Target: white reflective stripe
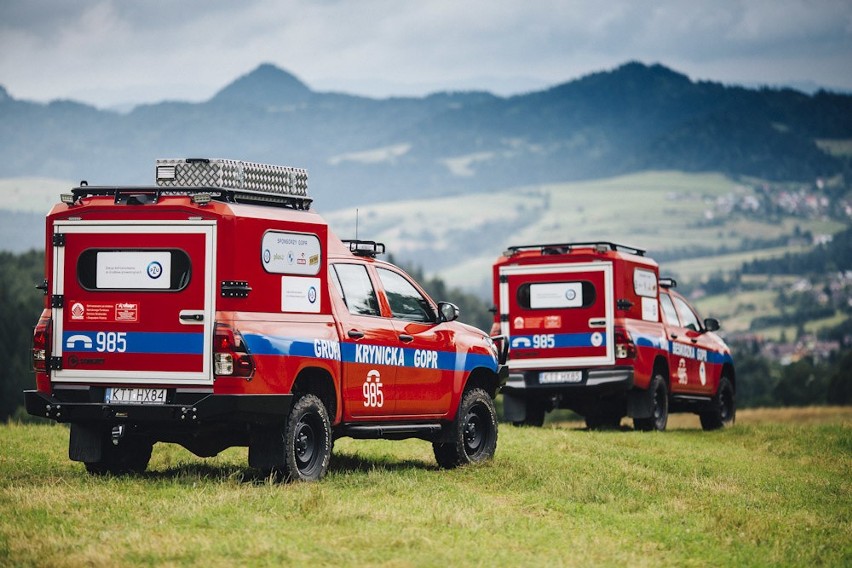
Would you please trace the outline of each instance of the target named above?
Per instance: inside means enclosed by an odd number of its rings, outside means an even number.
[[[112,220],[82,221],[54,220],[54,234],[198,234],[204,236],[204,303],[203,318],[204,332],[202,362],[202,370],[181,372],[120,370],[78,370],[64,369],[51,371],[52,380],[58,382],[72,382],[101,383],[119,381],[123,384],[147,383],[153,380],[186,384],[208,385],[213,384],[212,363],[213,324],[215,317],[215,294],[217,221],[213,220],[190,219],[169,221],[157,220]],[[64,346],[62,342],[64,324],[62,310],[56,307],[52,310],[53,320],[52,356],[62,357]],[[64,294],[65,247],[54,247],[54,294]]]
[[[500,319],[500,327],[501,333],[509,342],[510,328],[508,320],[509,308],[509,288],[508,281],[499,283],[499,302],[501,307],[501,311],[499,315]],[[498,276],[502,276],[503,268],[501,267]]]
[[[616,382],[620,382],[625,380],[625,377],[607,377],[597,378],[589,377],[586,382],[586,386],[592,386],[609,383]]]

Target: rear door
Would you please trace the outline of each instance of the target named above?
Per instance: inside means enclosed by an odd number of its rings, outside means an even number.
[[[510,370],[571,368],[615,364],[613,330],[614,320],[612,263],[603,262],[589,263],[533,265],[512,265],[499,267],[501,334],[508,336],[511,353],[509,361]],[[564,383],[564,376],[554,379]]]
[[[54,322],[53,355],[60,359],[61,368],[51,371],[54,381],[118,384],[212,384],[211,357],[214,318],[215,238],[215,221],[133,222],[91,222],[57,221],[54,225],[54,277],[51,302]]]

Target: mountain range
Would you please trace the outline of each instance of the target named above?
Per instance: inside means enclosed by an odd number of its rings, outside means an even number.
[[[229,83],[206,103],[164,102],[139,106],[124,114],[62,99],[45,104],[14,99],[0,86],[0,178],[31,176],[88,181],[91,185],[152,184],[156,157],[220,157],[305,167],[309,172],[311,193],[323,211],[357,204],[451,195],[546,183],[595,179],[649,170],[710,171],[773,180],[811,180],[850,169],[849,154],[835,151],[852,138],[852,96],[822,91],[810,95],[790,89],[748,88],[694,80],[665,66],[630,62],[612,70],[596,73],[540,91],[502,98],[486,92],[444,92],[422,97],[376,99],[331,92],[317,92],[286,71],[267,63]]]

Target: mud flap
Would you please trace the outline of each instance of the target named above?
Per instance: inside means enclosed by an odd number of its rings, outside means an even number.
[[[631,418],[648,418],[652,416],[654,412],[654,396],[652,390],[642,390],[634,388],[628,393],[627,402],[627,416]]]
[[[285,447],[282,423],[273,425],[253,426],[250,433],[248,459],[250,467],[265,470],[279,469],[285,466]]]
[[[524,398],[503,392],[503,420],[506,422],[523,422],[526,418],[526,401]]]
[[[69,451],[69,459],[73,461],[92,463],[101,461],[103,450],[103,445],[105,437],[102,429],[94,426],[77,423],[72,423],[70,428]]]

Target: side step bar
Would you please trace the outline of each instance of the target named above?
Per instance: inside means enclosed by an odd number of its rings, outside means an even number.
[[[714,407],[713,398],[709,396],[693,395],[672,395],[670,401],[670,411],[678,412],[682,411],[693,412],[700,412],[710,410]]]
[[[413,438],[429,441],[437,441],[441,436],[443,426],[439,423],[423,423],[419,424],[367,424],[345,425],[339,429],[338,436],[359,439],[382,439],[399,440]]]

